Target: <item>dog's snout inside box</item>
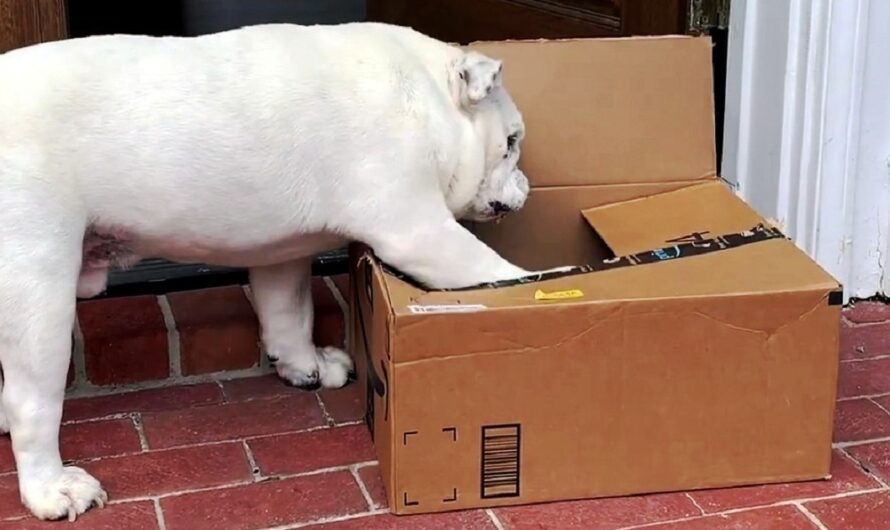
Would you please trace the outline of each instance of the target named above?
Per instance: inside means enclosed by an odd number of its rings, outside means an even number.
[[[840,285],[716,178],[709,41],[704,38],[672,37],[622,39],[483,43],[475,46],[504,61],[505,80],[524,115],[528,132],[522,162],[533,188],[525,207],[497,225],[475,226],[477,235],[509,259],[532,269],[577,263],[589,268],[545,281],[450,292],[427,292],[391,273],[364,247],[352,248],[352,327],[350,339],[365,390],[368,422],[377,450],[391,509],[400,514],[571,499],[824,478],[828,476],[838,357]]]

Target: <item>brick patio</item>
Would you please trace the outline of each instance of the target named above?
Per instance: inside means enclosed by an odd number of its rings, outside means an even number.
[[[890,306],[863,302],[845,313],[832,481],[609,499],[402,518],[388,515],[369,436],[360,420],[361,404],[355,385],[336,392],[307,393],[287,388],[271,375],[226,380],[224,373],[199,384],[171,386],[99,397],[74,398],[66,402],[62,439],[62,456],[83,466],[102,480],[113,502],[105,509],[91,511],[74,523],[42,523],[27,516],[19,501],[8,437],[0,438],[0,528],[189,529],[212,528],[216,530],[315,527],[326,529],[432,528],[577,529],[636,528],[681,529],[793,529],[882,530],[890,525]],[[183,335],[206,333],[200,320],[192,320]],[[197,371],[206,370],[197,359],[190,365]]]

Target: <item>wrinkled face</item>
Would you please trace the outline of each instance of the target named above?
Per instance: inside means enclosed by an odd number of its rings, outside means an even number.
[[[501,83],[502,62],[470,50],[462,55],[450,66],[449,83],[454,102],[472,127],[472,138],[462,154],[464,158],[457,173],[448,184],[446,194],[448,205],[457,218],[472,221],[485,221],[496,220],[524,205],[529,192],[529,182],[518,167],[521,144],[525,134],[523,119],[513,100]]]
[[[526,177],[519,168],[520,148],[525,132],[522,117],[508,93],[500,86],[492,91],[487,100],[481,103],[476,111],[476,129],[480,139],[484,144],[484,166],[475,195],[461,216],[463,219],[475,221],[489,221],[499,219],[510,212],[520,209],[524,204],[529,192],[529,184]]]

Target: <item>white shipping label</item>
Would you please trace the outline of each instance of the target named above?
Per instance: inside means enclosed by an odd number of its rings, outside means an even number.
[[[488,308],[487,306],[478,304],[470,304],[466,305],[458,304],[454,304],[450,305],[409,305],[408,308],[411,313],[416,314],[449,313],[469,313],[482,311]]]

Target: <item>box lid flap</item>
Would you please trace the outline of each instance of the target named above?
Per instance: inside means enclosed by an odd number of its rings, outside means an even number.
[[[675,191],[615,204],[583,210],[582,215],[609,247],[617,257],[665,247],[673,244],[745,231],[765,221],[756,211],[735,196],[722,184],[716,181],[691,186]]]
[[[666,36],[611,39],[579,39],[544,41],[517,41],[473,43],[470,47],[504,62],[504,83],[523,115],[527,131],[520,162],[533,187],[689,181],[698,181],[716,176],[711,41],[707,37]]]

